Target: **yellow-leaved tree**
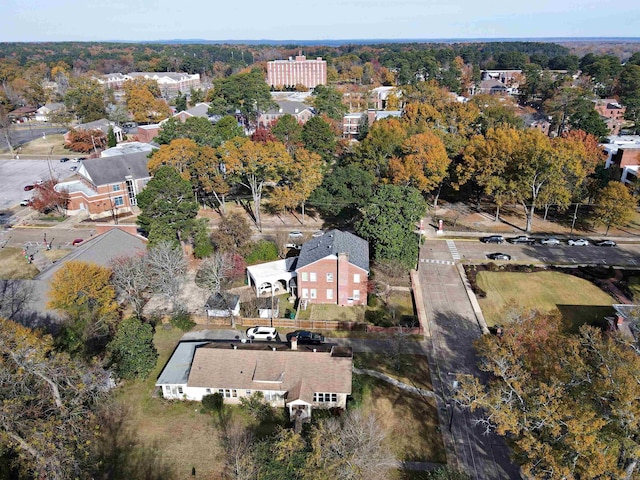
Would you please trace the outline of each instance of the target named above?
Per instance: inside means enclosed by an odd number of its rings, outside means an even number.
[[[66,318],[62,333],[58,338],[63,347],[72,353],[90,353],[105,346],[114,332],[119,316],[115,290],[110,281],[112,272],[109,268],[86,262],[72,260],[64,264],[54,275],[50,283],[48,307],[66,313]]]

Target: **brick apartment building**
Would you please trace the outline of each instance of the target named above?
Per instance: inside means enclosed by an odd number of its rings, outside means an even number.
[[[293,87],[297,85],[302,85],[310,89],[315,88],[318,84],[327,85],[327,66],[325,61],[319,56],[314,60],[307,60],[304,55],[300,55],[286,60],[276,60],[267,62],[267,83],[273,87]]]
[[[599,99],[595,101],[595,109],[604,119],[611,135],[618,135],[624,123],[624,116],[626,112],[626,107],[623,106],[614,99]]]

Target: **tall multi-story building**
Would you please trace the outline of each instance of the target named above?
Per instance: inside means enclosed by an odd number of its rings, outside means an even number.
[[[315,88],[318,84],[326,85],[327,81],[327,69],[326,62],[320,56],[313,60],[307,60],[304,55],[300,55],[286,60],[275,60],[267,63],[267,81],[270,86],[289,87],[298,85],[302,85],[308,88]]]

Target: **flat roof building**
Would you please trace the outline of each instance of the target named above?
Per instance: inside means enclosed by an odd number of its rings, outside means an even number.
[[[326,62],[320,56],[313,60],[307,60],[304,55],[300,55],[293,58],[291,57],[287,60],[276,60],[267,62],[267,83],[273,87],[293,87],[297,85],[302,85],[310,89],[315,88],[318,84],[326,85],[327,81],[327,69]]]

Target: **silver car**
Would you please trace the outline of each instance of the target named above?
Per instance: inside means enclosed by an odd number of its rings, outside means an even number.
[[[543,245],[551,245],[553,246],[560,245],[560,242],[561,243],[559,239],[551,237],[552,238],[547,238],[540,240],[540,243]]]
[[[589,245],[589,241],[585,239],[569,239],[567,243],[571,246],[587,246]]]

